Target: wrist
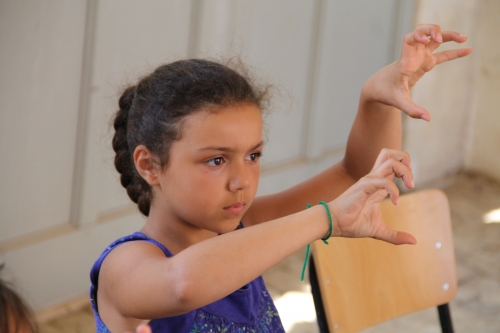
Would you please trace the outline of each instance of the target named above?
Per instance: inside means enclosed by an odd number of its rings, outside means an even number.
[[[368,106],[370,109],[379,105],[387,105],[391,106],[393,103],[391,102],[395,93],[402,82],[402,77],[398,69],[398,63],[394,62],[381,69],[366,80],[361,90],[360,103],[361,108]]]
[[[332,230],[331,237],[341,237],[342,233],[339,224],[339,217],[338,219],[339,214],[337,205],[335,204],[335,200],[330,202],[329,201],[328,205],[332,220]]]
[[[332,236],[333,232],[333,219],[332,215],[330,211],[329,205],[323,201],[322,201],[318,204],[324,207],[328,220],[328,231],[321,239],[327,244],[328,244],[327,240]]]

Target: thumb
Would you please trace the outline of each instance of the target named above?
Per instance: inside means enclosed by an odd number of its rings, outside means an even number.
[[[414,103],[412,99],[408,96],[399,99],[399,100],[396,106],[398,108],[402,111],[409,115],[410,117],[418,119],[422,119],[426,121],[430,121],[431,120],[431,116],[429,112],[424,108]]]
[[[136,330],[136,333],[150,333],[152,332],[151,328],[147,325],[142,324],[138,326]]]
[[[373,238],[380,240],[382,240],[395,245],[409,244],[413,245],[417,243],[415,237],[408,233],[400,231],[396,231],[387,227],[384,223],[377,231]]]

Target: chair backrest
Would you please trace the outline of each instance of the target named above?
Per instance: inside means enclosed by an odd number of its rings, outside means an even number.
[[[391,228],[411,233],[417,240],[417,245],[403,245],[397,246],[373,239],[358,239],[332,238],[327,245],[320,241],[313,243],[313,253],[317,276],[330,333],[347,333],[356,332],[400,316],[434,306],[447,303],[454,298],[457,290],[456,268],[452,236],[449,206],[446,195],[441,190],[424,190],[401,196],[397,207],[387,200],[381,203],[382,220]]]

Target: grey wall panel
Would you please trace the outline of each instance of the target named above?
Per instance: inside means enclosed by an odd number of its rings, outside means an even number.
[[[393,29],[395,23],[397,11],[394,0],[374,1],[326,1],[324,5],[320,35],[316,81],[316,89],[313,96],[313,117],[311,121],[308,157],[317,157],[325,152],[345,145],[349,131],[357,111],[359,96],[363,84],[372,74],[392,61],[393,57],[393,51],[392,47],[395,36]]]
[[[90,282],[89,275],[91,267],[100,254],[112,241],[120,236],[134,232],[141,227],[142,219],[137,213],[107,223],[81,229],[77,231],[11,251],[0,256],[0,262],[5,263],[5,268],[2,272],[2,277],[14,282],[17,290],[26,298],[35,311],[45,309],[88,293]]]
[[[80,217],[81,223],[91,223],[99,219],[102,215],[121,207],[127,207],[130,203],[125,191],[119,183],[119,176],[113,165],[114,153],[111,147],[112,129],[108,124],[117,107],[117,102],[123,87],[135,83],[140,76],[149,72],[162,63],[186,57],[188,47],[189,23],[191,3],[183,1],[143,1],[139,7],[136,1],[108,1],[98,1],[96,13],[94,44],[89,103],[89,126],[87,136],[82,203]]]
[[[68,222],[69,216],[75,145],[86,7],[84,1],[4,1],[0,2],[0,153],[1,184],[0,189],[0,242],[9,239]]]

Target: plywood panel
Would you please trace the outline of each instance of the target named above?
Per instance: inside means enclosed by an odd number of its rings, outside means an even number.
[[[500,97],[498,93],[500,89],[500,44],[496,42],[489,42],[498,38],[500,23],[498,19],[500,12],[500,3],[492,0],[483,2],[479,15],[483,19],[481,29],[476,33],[482,37],[474,51],[478,69],[475,80],[477,85],[475,99],[476,107],[475,114],[470,117],[472,121],[467,123],[467,130],[473,132],[470,141],[464,144],[471,146],[466,167],[493,177],[500,181],[500,115],[498,111],[500,103]]]
[[[14,282],[16,288],[27,300],[34,309],[39,310],[58,304],[88,292],[90,284],[89,274],[92,266],[106,246],[114,240],[138,230],[144,220],[136,213],[117,219],[112,222],[79,229],[61,236],[16,249],[0,255],[0,262],[5,263],[5,267],[2,271],[2,278]]]
[[[86,7],[85,1],[32,1],[0,1],[0,156],[0,171],[0,242],[9,239],[67,222],[69,218],[80,83]]]
[[[357,0],[355,1],[325,1],[322,11],[320,36],[316,74],[316,88],[314,92],[313,117],[311,121],[308,156],[316,157],[329,150],[345,145],[352,124],[357,110],[359,97],[362,86],[368,77],[392,61],[394,52],[393,47],[394,33],[393,28],[398,10],[396,5],[397,1],[389,0],[372,2],[368,1]]]
[[[103,215],[122,207],[128,209],[130,201],[119,183],[119,175],[114,168],[113,162],[114,156],[111,146],[112,130],[108,125],[111,118],[117,108],[117,102],[123,87],[135,83],[138,77],[152,70],[162,63],[186,57],[188,45],[190,11],[191,3],[184,1],[144,1],[139,5],[134,1],[115,1],[98,1],[95,21],[93,51],[92,55],[91,82],[89,101],[89,120],[86,145],[86,156],[83,189],[83,198],[80,219],[81,223],[91,223]]]

